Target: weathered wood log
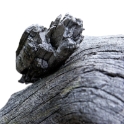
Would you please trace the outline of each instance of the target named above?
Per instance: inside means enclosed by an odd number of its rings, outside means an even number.
[[[12,95],[8,102],[0,111],[0,124],[124,124],[124,35],[120,35],[116,36],[94,37],[85,36],[84,40],[81,44],[80,48],[75,51],[58,71],[53,74],[38,81],[22,91],[16,93]]]

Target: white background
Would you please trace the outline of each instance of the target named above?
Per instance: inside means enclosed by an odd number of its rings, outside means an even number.
[[[19,78],[20,80],[21,75],[16,71],[15,66],[15,52],[18,46],[19,41],[24,30],[29,26],[33,24],[37,24],[45,26],[48,28],[50,24],[50,22],[56,18],[60,13],[64,16],[65,13],[69,13],[75,17],[83,19],[85,31],[82,33],[85,35],[95,36],[104,35],[109,35],[124,34],[124,0],[0,0],[0,108],[2,108],[6,103],[9,98],[13,93],[25,88],[28,85],[18,83]]]

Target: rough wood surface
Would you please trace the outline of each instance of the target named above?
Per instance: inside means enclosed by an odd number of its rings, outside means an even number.
[[[12,95],[8,102],[0,111],[0,124],[124,124],[124,35],[119,35],[117,36],[95,37],[86,36],[81,44],[80,48],[74,52],[66,62],[64,66],[61,67],[58,71],[51,75],[43,79],[38,81],[22,91],[16,93]]]

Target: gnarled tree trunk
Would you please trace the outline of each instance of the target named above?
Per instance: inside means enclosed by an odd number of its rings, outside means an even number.
[[[123,34],[118,36],[96,37],[92,37],[86,36],[81,44],[80,48],[75,51],[66,62],[58,71],[51,75],[33,84],[26,89],[23,90],[12,95],[7,104],[1,109],[0,114],[0,124],[93,124],[91,123],[100,124],[124,124],[124,38]]]

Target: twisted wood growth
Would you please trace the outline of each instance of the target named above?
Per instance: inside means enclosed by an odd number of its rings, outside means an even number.
[[[16,65],[17,71],[23,75],[19,82],[24,83],[32,83],[36,82],[39,78],[42,78],[59,68],[65,61],[74,51],[77,47],[78,48],[83,39],[82,33],[83,29],[83,24],[82,20],[75,18],[68,14],[67,13],[61,21],[61,15],[57,17],[55,21],[52,22],[49,29],[48,30],[44,27],[43,26],[33,25],[27,28],[23,34],[20,41],[19,46],[16,52]]]
[[[0,111],[0,124],[124,124],[124,35],[117,36],[97,37],[90,37],[86,36],[81,44],[80,48],[75,51],[58,71],[53,74],[38,81],[22,91],[16,93],[12,95],[8,102]]]

